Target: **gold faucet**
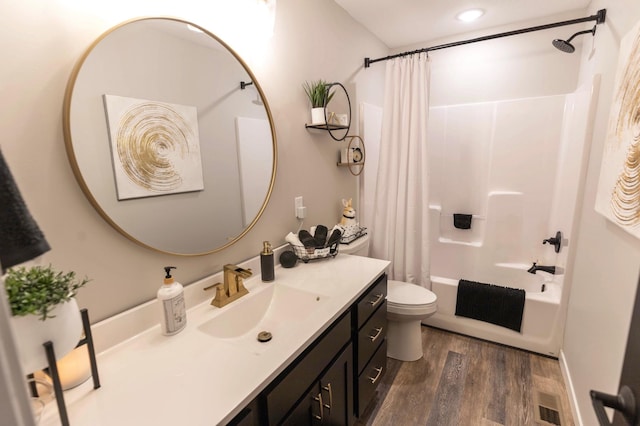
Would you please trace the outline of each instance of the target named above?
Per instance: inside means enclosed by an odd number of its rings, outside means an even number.
[[[215,284],[211,286],[205,287],[205,291],[215,287],[216,289],[216,294],[214,298],[211,302],[211,305],[218,307],[222,307],[249,293],[244,284],[242,279],[250,277],[252,273],[251,269],[244,269],[232,264],[225,264],[223,270],[224,282]]]

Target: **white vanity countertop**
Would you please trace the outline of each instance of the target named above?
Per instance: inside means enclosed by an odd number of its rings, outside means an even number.
[[[242,298],[221,309],[209,305],[214,293],[206,292],[207,300],[191,307],[187,294],[188,313],[186,329],[173,336],[163,336],[160,330],[158,313],[156,326],[146,330],[113,347],[102,350],[98,355],[98,366],[101,388],[94,390],[92,379],[64,393],[70,423],[74,426],[139,425],[214,425],[228,422],[267,385],[317,337],[385,271],[389,261],[339,254],[336,258],[298,265],[292,269],[276,268],[276,278],[273,284],[261,283],[259,274],[244,281],[250,292],[262,292],[270,285],[284,285],[316,293],[327,298],[310,315],[300,316],[299,323],[287,329],[284,338],[276,332],[269,343],[255,343],[255,351],[223,339],[211,337],[199,329],[200,325],[242,302]],[[48,402],[40,425],[59,425],[59,419],[55,401]],[[127,327],[127,313],[118,315],[118,328]],[[100,334],[100,322],[92,327],[94,338]],[[186,287],[185,293],[192,287],[203,286],[198,282]]]

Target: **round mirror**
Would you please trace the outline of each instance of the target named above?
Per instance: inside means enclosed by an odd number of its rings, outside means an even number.
[[[76,178],[91,203],[108,223],[128,238],[146,247],[166,253],[185,255],[200,255],[218,251],[234,243],[247,233],[260,217],[271,194],[276,172],[276,139],[272,116],[261,87],[247,65],[219,38],[194,24],[179,19],[163,18],[143,18],[124,23],[109,30],[93,43],[77,64],[70,78],[64,102],[64,128],[67,153]]]

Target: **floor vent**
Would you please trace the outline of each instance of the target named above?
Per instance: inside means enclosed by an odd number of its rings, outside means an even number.
[[[552,425],[561,426],[561,413],[560,400],[559,395],[540,391],[536,391],[534,394],[534,401],[536,420],[543,425]]]

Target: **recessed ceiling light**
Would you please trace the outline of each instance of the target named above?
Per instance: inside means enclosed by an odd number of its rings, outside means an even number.
[[[456,17],[457,19],[464,22],[470,22],[475,20],[481,17],[484,13],[485,12],[481,9],[472,9],[459,13]]]

